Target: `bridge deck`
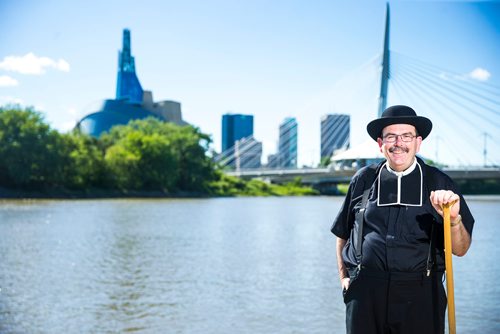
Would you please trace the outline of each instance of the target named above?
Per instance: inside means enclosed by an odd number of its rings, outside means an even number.
[[[353,169],[345,169],[337,170],[329,168],[303,168],[301,169],[247,169],[236,171],[227,171],[226,174],[246,179],[251,179],[258,178],[268,180],[272,182],[278,183],[289,182],[300,176],[303,183],[311,184],[324,183],[348,183],[357,170]],[[500,180],[500,167],[475,167],[473,168],[443,168],[442,170],[454,180],[472,180],[491,179]]]

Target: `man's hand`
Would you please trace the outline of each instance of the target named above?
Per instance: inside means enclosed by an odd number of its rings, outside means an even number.
[[[460,197],[452,191],[448,190],[437,190],[431,192],[430,197],[430,201],[435,210],[439,213],[439,215],[443,216],[443,212],[442,207],[446,204],[455,202],[450,209],[450,217],[453,222],[459,214],[460,208]]]
[[[471,243],[471,238],[469,233],[461,222],[461,218],[459,217],[460,205],[460,197],[456,194],[449,190],[437,190],[431,192],[430,201],[435,210],[443,217],[443,205],[450,203],[454,203],[450,209],[450,216],[452,229],[451,233],[452,243],[452,253],[458,256],[462,256],[465,255],[469,248]]]
[[[350,278],[346,277],[347,278],[342,278],[341,280],[341,284],[343,293],[345,293],[349,287],[350,283]]]

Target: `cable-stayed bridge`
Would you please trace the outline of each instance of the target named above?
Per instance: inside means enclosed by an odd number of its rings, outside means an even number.
[[[390,14],[387,6],[386,27],[383,53],[368,62],[352,76],[360,77],[368,73],[376,73],[376,79],[369,88],[379,90],[377,101],[369,108],[356,108],[359,103],[354,95],[348,97],[352,103],[352,109],[348,110],[355,121],[351,122],[354,131],[365,132],[366,123],[379,116],[386,105],[405,104],[411,106],[420,115],[425,116],[432,120],[434,126],[430,136],[422,143],[420,156],[435,162],[452,177],[460,180],[483,179],[500,179],[500,88],[478,79],[487,78],[488,72],[481,73],[481,69],[477,69],[474,76],[460,74],[389,49]],[[285,182],[299,176],[307,183],[336,182],[344,182],[349,180],[356,168],[337,168],[331,165],[330,168],[272,169],[235,170],[227,173],[245,178],[259,177],[275,182]],[[374,153],[377,149],[375,144]]]

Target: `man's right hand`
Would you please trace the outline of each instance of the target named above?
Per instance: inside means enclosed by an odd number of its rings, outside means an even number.
[[[346,277],[348,278],[345,278],[341,279],[341,284],[343,293],[344,293],[348,290],[350,283],[350,278]]]

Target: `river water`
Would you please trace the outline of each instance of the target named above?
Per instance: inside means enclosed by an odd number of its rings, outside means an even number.
[[[309,333],[345,333],[344,310],[335,262],[335,239],[328,229],[343,200],[339,197],[274,197],[270,198],[239,198],[164,200],[16,200],[0,201],[0,333]],[[467,197],[468,203],[476,219],[472,248],[464,258],[454,258],[457,328],[459,333],[500,333],[500,267],[499,263],[500,197]]]

